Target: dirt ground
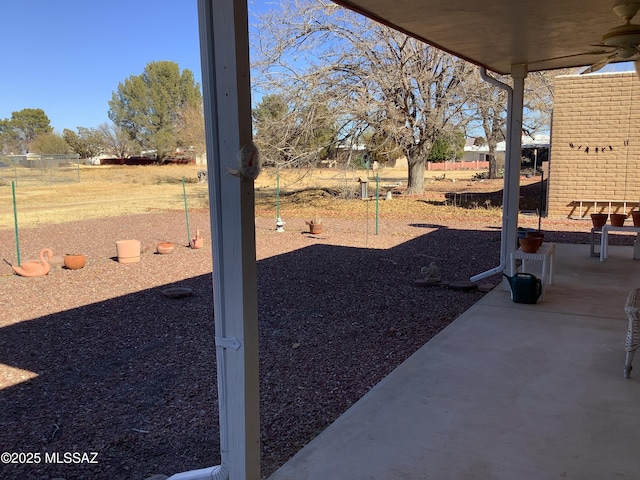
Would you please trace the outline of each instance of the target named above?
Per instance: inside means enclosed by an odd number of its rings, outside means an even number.
[[[184,171],[170,170],[118,170],[118,187],[87,178],[79,204],[91,198],[108,212],[92,211],[84,219],[58,195],[67,190],[55,188],[47,206],[24,200],[44,197],[44,191],[18,197],[34,211],[53,211],[58,204],[67,205],[58,220],[19,228],[23,259],[36,258],[41,248],[51,247],[57,258],[48,276],[31,278],[15,276],[7,262],[0,263],[0,451],[41,453],[98,452],[98,464],[0,464],[0,478],[14,480],[82,480],[143,479],[156,473],[169,474],[219,464],[220,456],[213,315],[210,221],[207,208],[190,208],[190,229],[200,228],[205,235],[205,249],[188,249],[180,179]],[[423,267],[436,263],[445,281],[463,280],[497,265],[501,232],[501,181],[429,181],[425,195],[410,197],[392,193],[392,199],[376,201],[335,196],[336,187],[330,183],[293,188],[299,182],[287,179],[277,206],[272,178],[264,176],[256,194],[256,246],[259,305],[261,468],[265,479],[398,365],[484,295],[479,291],[460,291],[443,286],[429,289],[415,285]],[[590,223],[548,219],[522,213],[519,224],[532,228],[542,227],[548,242],[587,243]],[[140,238],[143,249],[140,262],[126,265],[115,261],[115,241],[125,238]],[[142,212],[119,214],[99,192],[135,193],[137,188],[151,197],[132,195],[132,203],[142,206]],[[15,231],[10,227],[0,227],[0,257],[15,263]],[[523,178],[521,205],[535,206],[539,198],[539,181]],[[88,265],[77,271],[61,268],[62,253],[85,252]],[[189,287],[194,295],[177,301],[162,295],[168,286]],[[312,236],[305,222],[314,216],[323,217],[324,233]],[[176,251],[168,256],[154,253],[158,241],[175,241]],[[284,232],[275,232],[276,206],[286,222]],[[202,185],[186,183],[189,200]],[[169,189],[173,204],[160,204]],[[319,175],[334,179],[335,171]]]

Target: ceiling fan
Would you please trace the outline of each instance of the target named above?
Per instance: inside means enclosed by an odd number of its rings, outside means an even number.
[[[635,71],[640,78],[640,41],[640,25],[630,22],[640,10],[640,1],[619,4],[613,7],[614,12],[625,21],[625,24],[612,28],[601,37],[601,43],[593,46],[601,48],[598,50],[566,55],[530,62],[529,65],[556,60],[588,55],[592,56],[599,55],[605,55],[579,74],[586,74],[596,72],[608,64],[614,61],[634,61]]]
[[[608,54],[580,73],[585,74],[596,72],[611,62],[617,60],[626,60],[630,61],[636,55],[634,63],[636,72],[640,77],[640,60],[636,57],[640,50],[640,25],[631,23],[631,21],[636,15],[640,9],[640,2],[629,2],[617,5],[613,7],[614,12],[625,21],[625,24],[613,28],[603,35],[599,47],[610,48],[615,49],[611,52],[602,52]]]

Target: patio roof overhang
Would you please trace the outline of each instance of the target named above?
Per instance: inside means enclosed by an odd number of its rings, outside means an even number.
[[[613,49],[600,47],[603,35],[611,29],[625,23],[612,9],[616,4],[627,3],[622,0],[546,0],[532,1],[494,0],[490,1],[472,0],[335,0],[335,2],[461,58],[500,74],[510,74],[512,65],[526,64],[528,71],[534,71],[586,66],[601,60],[607,54],[590,52],[612,52]]]

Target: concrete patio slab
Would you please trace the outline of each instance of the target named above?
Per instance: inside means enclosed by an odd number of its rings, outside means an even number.
[[[640,287],[640,262],[632,260],[632,247],[610,247],[609,258],[603,262],[589,255],[589,245],[557,245],[554,285],[548,288],[545,301],[530,305],[512,303],[509,292],[497,287],[403,363],[272,476],[269,480],[286,480],[493,479],[569,479],[640,478],[640,455],[636,452],[640,427],[640,366],[629,380],[623,379],[624,349],[627,321],[624,306],[629,289]]]

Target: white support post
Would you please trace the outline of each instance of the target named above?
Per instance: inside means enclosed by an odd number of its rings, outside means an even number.
[[[507,135],[505,158],[504,198],[506,202],[503,206],[504,212],[503,233],[502,237],[506,251],[507,259],[517,248],[517,235],[519,208],[522,137],[524,81],[527,75],[527,66],[523,64],[512,65],[513,91],[513,96],[511,104],[511,111],[507,113],[510,117],[509,128]],[[511,288],[505,278],[503,285],[506,291]]]
[[[252,180],[230,174],[229,170],[238,170],[238,151],[252,141],[247,0],[198,0],[198,8],[203,84],[213,261],[213,286],[219,411],[220,415],[220,436],[222,462],[216,473],[234,480],[260,479],[260,438],[259,415],[257,281],[255,234],[254,186]]]

